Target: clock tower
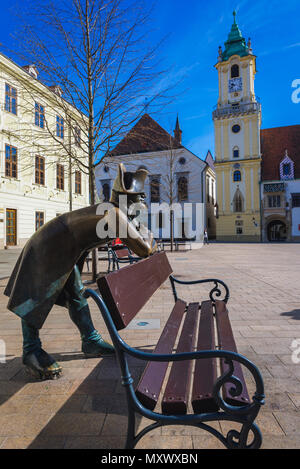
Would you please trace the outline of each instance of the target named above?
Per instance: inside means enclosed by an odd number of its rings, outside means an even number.
[[[219,88],[218,102],[213,114],[215,137],[215,166],[217,178],[217,200],[218,208],[217,231],[217,240],[230,241],[260,241],[260,205],[259,188],[261,159],[260,148],[261,107],[255,95],[254,82],[256,71],[256,57],[253,53],[250,38],[247,45],[236,22],[236,12],[234,12],[234,21],[223,51],[219,46],[218,62],[215,66],[218,72]]]

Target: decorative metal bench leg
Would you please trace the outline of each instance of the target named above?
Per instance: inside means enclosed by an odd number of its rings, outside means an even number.
[[[236,430],[231,430],[227,435],[226,439],[228,443],[230,448],[235,449],[233,448],[242,449],[259,449],[262,443],[262,436],[260,430],[256,424],[252,422],[242,425],[242,428],[240,432]],[[248,442],[249,434],[252,439]]]
[[[133,449],[135,445],[135,414],[134,410],[129,407],[128,410],[128,418],[127,437],[126,442],[125,449]]]
[[[241,430],[240,437],[240,441],[241,447],[246,448],[259,449],[262,443],[262,436],[260,430],[257,425],[253,422],[249,424],[244,424]],[[251,439],[251,432],[253,437],[252,441],[248,441],[249,433]]]

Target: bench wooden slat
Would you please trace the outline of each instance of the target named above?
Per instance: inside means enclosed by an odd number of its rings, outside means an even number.
[[[136,395],[144,406],[151,410],[153,410],[156,406],[168,366],[168,362],[148,362],[148,363],[140,380],[136,389]],[[178,299],[165,326],[155,349],[153,353],[160,354],[168,354],[172,353],[179,329],[186,307],[186,303]]]
[[[121,248],[123,249],[118,249],[114,250],[114,253],[118,259],[123,259],[121,258],[127,257],[129,256],[129,252],[127,248]]]
[[[164,414],[185,414],[187,411],[188,396],[190,387],[192,367],[193,361],[180,361],[173,363],[165,390],[162,402],[162,410]],[[192,351],[195,343],[196,329],[199,307],[199,303],[189,303],[185,319],[179,340],[176,352],[179,353]]]
[[[200,359],[196,361],[194,373],[194,378],[192,394],[192,406],[195,413],[213,412],[217,411],[219,407],[213,397],[212,394],[213,387],[217,377],[217,370],[216,359]],[[211,301],[205,301],[201,303],[201,308],[197,349],[198,350],[215,350],[215,334],[213,310],[213,305]]]
[[[113,272],[102,277],[97,280],[99,290],[109,310],[113,320],[118,330],[125,328],[152,296],[158,288],[162,285],[172,272],[172,270],[165,253],[161,252],[155,254],[149,258],[145,259],[133,264],[126,266],[120,270]]]
[[[228,311],[224,302],[217,300],[215,303],[215,307],[217,326],[219,347],[224,350],[232,351],[237,353],[237,349],[234,338],[229,318]],[[240,380],[243,387],[243,390],[240,396],[235,397],[230,394],[230,390],[233,386],[233,384],[228,384],[223,387],[223,397],[226,403],[237,406],[245,405],[250,402],[249,396],[246,385],[241,365],[235,361],[234,364],[234,375]],[[228,370],[228,366],[221,359],[221,368],[222,374]]]

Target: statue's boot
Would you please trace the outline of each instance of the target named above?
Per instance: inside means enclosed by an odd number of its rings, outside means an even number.
[[[62,371],[60,365],[56,362],[54,358],[42,349],[38,329],[30,325],[24,320],[22,318],[23,346],[23,363],[26,367],[27,371],[36,378],[43,379],[58,379]]]
[[[85,305],[79,309],[78,309],[76,301],[69,301],[69,312],[71,320],[75,323],[79,330],[81,335],[82,343],[82,351],[85,355],[88,358],[106,356],[115,356],[115,350],[113,346],[104,340],[97,330],[95,330],[90,313],[88,304]]]

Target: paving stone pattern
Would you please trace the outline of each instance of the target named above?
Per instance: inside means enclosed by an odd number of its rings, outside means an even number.
[[[185,252],[168,253],[173,270],[182,279],[215,277],[225,281],[230,289],[229,311],[239,352],[245,355],[261,369],[266,389],[266,403],[259,415],[258,422],[263,433],[263,448],[300,448],[300,365],[292,361],[292,341],[300,338],[300,247],[295,244],[211,244],[198,250]],[[118,367],[114,358],[85,360],[80,351],[81,346],[78,331],[69,318],[67,310],[54,306],[41,332],[43,347],[63,365],[63,376],[57,381],[35,382],[27,376],[21,364],[22,343],[20,319],[6,309],[7,299],[2,293],[7,280],[0,279],[0,337],[7,345],[7,359],[5,364],[0,363],[0,448],[94,448],[103,449],[124,448],[127,422],[126,399],[121,385]],[[122,331],[121,335],[130,345],[150,351],[155,345],[173,304],[170,284],[166,282],[138,315],[137,322],[152,321],[156,328],[135,328]],[[149,434],[140,441],[137,448],[180,448],[184,449],[221,448],[221,444],[211,435],[199,429],[186,427],[164,427]],[[182,295],[189,300],[206,299],[208,290],[203,287],[189,287],[182,290]],[[109,338],[101,317],[91,302],[92,315],[96,326],[105,338]],[[17,251],[12,254],[2,251],[0,257],[6,264],[6,273],[11,271]],[[142,372],[144,363],[130,358],[131,367],[136,381]],[[226,422],[214,424],[216,428],[225,433],[237,425]],[[149,423],[144,419],[138,419],[139,430]],[[105,271],[106,263],[100,262],[99,268]],[[89,278],[86,272],[84,278]]]

